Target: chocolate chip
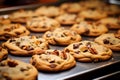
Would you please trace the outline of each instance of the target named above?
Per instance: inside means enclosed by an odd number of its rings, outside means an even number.
[[[109,40],[105,39],[103,41],[104,44],[109,44],[110,43]]]
[[[65,35],[63,34],[61,34],[61,37],[65,37]]]
[[[13,61],[8,61],[8,66],[11,67],[15,67],[19,64],[17,62]]]
[[[19,32],[18,32],[14,32],[18,35],[22,34]]]
[[[12,36],[8,34],[5,34],[4,37],[8,39],[9,38]]]
[[[85,50],[82,52],[87,52],[89,50]]]
[[[26,46],[24,45],[23,45],[19,48],[26,50]]]
[[[51,68],[55,68],[57,65],[52,63],[49,65]]]
[[[26,33],[25,29],[23,33]]]
[[[69,49],[65,49],[65,52],[70,52],[70,50]]]
[[[32,65],[35,65],[36,63],[33,59]]]
[[[9,42],[15,42],[16,40],[12,38],[12,40],[11,38]]]
[[[56,61],[52,60],[48,63],[54,63]]]
[[[73,44],[73,49],[75,49],[79,48],[79,44]]]
[[[81,52],[79,51],[75,51],[76,54],[79,54]]]
[[[20,46],[20,42],[16,42],[16,45],[19,46]]]

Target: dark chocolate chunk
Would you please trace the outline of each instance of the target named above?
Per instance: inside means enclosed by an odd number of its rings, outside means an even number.
[[[9,42],[15,42],[16,40],[12,38],[12,40],[11,38]]]
[[[55,61],[56,60],[52,60],[48,63],[54,63]]]
[[[19,64],[17,62],[13,61],[8,61],[8,66],[11,67],[15,67]]]
[[[4,37],[8,39],[9,38],[12,36],[8,34],[5,34]]]
[[[87,49],[82,52],[87,52],[88,50]]]
[[[18,32],[14,32],[18,35],[22,34],[19,32]]]
[[[75,49],[79,48],[79,44],[73,44],[73,49]]]
[[[76,54],[79,54],[81,52],[79,51],[75,51]]]
[[[110,43],[109,40],[105,39],[103,41],[104,44],[109,44]]]
[[[20,42],[16,42],[16,45],[19,46],[20,46]]]
[[[33,59],[32,65],[35,65],[36,63]]]

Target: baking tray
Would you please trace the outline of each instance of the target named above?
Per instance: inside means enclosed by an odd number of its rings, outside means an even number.
[[[120,66],[120,52],[113,52],[113,58],[112,58],[109,60],[103,62],[93,63],[85,63],[77,62],[76,66],[73,68],[72,69],[60,72],[51,73],[49,72],[50,73],[44,72],[40,72],[39,70],[38,79],[39,80],[81,80],[85,79],[83,80],[88,80],[96,78],[99,76],[101,76],[107,74],[111,72],[120,71],[119,64]],[[58,5],[62,3],[63,2],[65,1],[63,1],[61,2],[49,4],[39,4],[35,5],[23,6],[14,7],[8,8],[0,9],[0,15],[3,16],[7,16],[7,14],[19,9],[32,9],[32,10],[42,5]],[[24,57],[14,56],[9,54],[8,57],[19,60],[29,63],[29,61],[31,57]],[[57,49],[61,50],[65,47],[61,46],[54,46],[50,45],[50,48],[53,49]],[[88,37],[82,36],[82,39],[85,40],[94,40],[95,37]],[[33,35],[40,36],[44,33],[33,33],[33,32],[29,35]],[[2,43],[5,41],[0,41],[0,43]],[[112,32],[114,32],[113,30]]]

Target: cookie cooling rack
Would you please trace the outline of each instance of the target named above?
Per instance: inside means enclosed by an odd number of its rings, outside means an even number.
[[[110,59],[110,60],[102,62],[94,63],[85,63],[77,62],[76,66],[73,68],[69,70],[61,72],[54,73],[40,72],[39,70],[38,79],[39,80],[81,80],[85,79],[83,80],[88,80],[96,78],[100,76],[102,76],[109,73],[115,72],[120,70],[120,69],[118,65],[120,65],[120,53],[118,52],[113,52],[113,58]],[[0,9],[0,15],[3,16],[8,16],[6,15],[14,11],[22,8],[23,10],[23,8],[26,9],[34,9],[42,5],[57,5],[61,3],[60,1],[60,3],[48,4],[42,4],[34,5],[24,6],[14,7],[2,9]],[[10,55],[8,55],[8,57],[19,60],[29,63],[29,61],[31,57],[22,57]],[[57,49],[61,50],[65,47],[61,46],[54,46],[50,45],[50,48],[53,49]],[[94,40],[94,37],[88,37],[82,36],[82,39],[85,40]],[[44,33],[32,33],[29,35],[33,35],[40,36]],[[5,41],[0,41],[0,43],[2,43]]]

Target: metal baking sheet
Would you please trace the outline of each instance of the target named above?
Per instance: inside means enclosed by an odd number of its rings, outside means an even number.
[[[113,58],[112,58],[109,60],[103,62],[93,63],[85,63],[77,62],[76,66],[73,68],[72,69],[60,72],[52,73],[48,72],[50,73],[44,72],[40,72],[39,70],[38,79],[39,80],[65,80],[63,79],[70,80],[78,80],[80,79],[75,79],[75,77],[79,76],[79,77],[86,73],[96,70],[101,69],[105,69],[103,68],[108,67],[112,65],[113,65],[114,68],[114,64],[119,63],[120,63],[120,52],[113,52]],[[9,54],[9,55],[8,57],[19,60],[29,63],[29,61],[31,57],[24,57],[14,56]],[[61,46],[54,46],[50,45],[50,48],[53,49],[57,49],[61,50],[65,47]],[[2,13],[0,13],[2,16],[5,14],[12,12],[11,9],[12,11],[11,7],[9,11],[5,11],[8,9],[10,8],[8,8],[5,10],[3,9]],[[85,40],[94,40],[95,37],[88,37],[82,36],[82,39]],[[44,33],[31,33],[31,35],[35,35],[40,36]],[[18,8],[14,7],[13,9],[17,10],[16,9],[26,8],[26,6],[22,7],[24,6]],[[2,43],[5,41],[0,41],[0,43]],[[35,9],[36,6],[33,5]],[[106,70],[103,70],[103,74],[104,72]],[[27,8],[29,8],[28,5]],[[67,28],[69,28],[68,26]],[[38,5],[37,6],[38,8]],[[87,75],[86,76],[87,78]]]

